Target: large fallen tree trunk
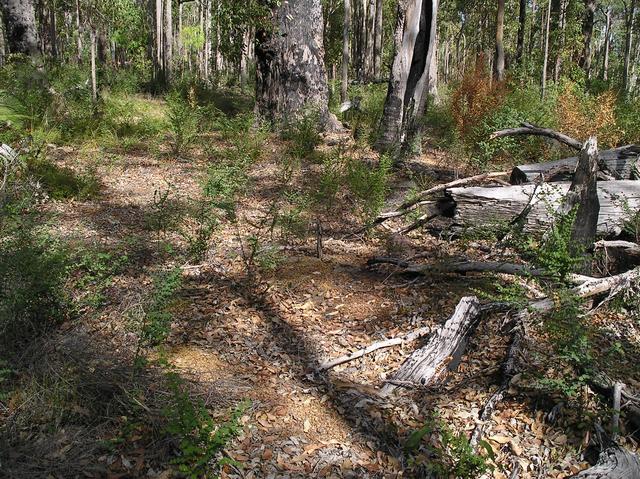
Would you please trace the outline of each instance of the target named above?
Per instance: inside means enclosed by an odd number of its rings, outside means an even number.
[[[570,181],[578,161],[578,156],[553,161],[533,164],[520,165],[513,168],[509,182],[513,184],[521,184],[536,181],[542,174],[544,181]],[[609,170],[615,171],[618,175],[620,179],[638,179],[638,171],[640,168],[640,145],[629,145],[609,150],[599,151],[599,158],[607,165]]]
[[[623,448],[616,444],[611,445],[599,454],[598,462],[592,467],[587,469],[571,477],[582,479],[636,479],[640,477],[640,458],[635,454]]]
[[[609,241],[602,240],[594,243],[594,252],[597,258],[602,264],[603,269],[609,273],[622,272],[636,266],[640,265],[640,246],[636,243],[621,240]]]
[[[456,226],[464,228],[492,226],[509,223],[520,214],[530,202],[531,208],[525,220],[524,232],[546,232],[553,219],[553,214],[558,208],[569,189],[570,183],[558,183],[537,185],[531,184],[495,188],[485,187],[452,188],[445,191],[454,202],[454,218]],[[600,208],[597,227],[598,234],[618,236],[629,215],[628,211],[640,208],[640,182],[631,180],[599,182],[597,186]]]
[[[464,351],[468,334],[472,330],[481,311],[479,300],[474,296],[461,298],[452,316],[432,336],[425,346],[413,352],[410,357],[406,359],[399,369],[387,380],[381,391],[381,396],[386,396],[393,392],[397,386],[429,386],[439,379],[445,372],[456,367]]]

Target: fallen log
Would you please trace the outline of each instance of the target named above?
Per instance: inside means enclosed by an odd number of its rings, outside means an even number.
[[[608,241],[602,240],[594,243],[594,252],[602,263],[603,269],[608,272],[623,272],[633,267],[640,265],[640,245],[632,242],[616,240],[617,241]]]
[[[571,477],[578,479],[637,479],[640,475],[640,458],[635,454],[625,449],[614,443],[599,454],[597,463],[593,466]]]
[[[392,264],[403,268],[403,273],[429,275],[427,274],[451,273],[465,274],[471,272],[484,272],[499,273],[518,276],[531,277],[549,277],[549,273],[542,269],[532,268],[527,265],[504,262],[489,261],[485,262],[475,261],[469,261],[447,262],[435,264],[422,264],[412,263],[395,258],[383,257],[373,257],[366,263],[370,266],[378,264]],[[577,274],[569,274],[567,280],[575,284],[579,284],[596,279],[591,277]]]
[[[533,164],[520,165],[513,168],[510,178],[510,183],[515,185],[532,182],[538,180],[541,174],[545,182],[556,181],[570,181],[574,171],[578,162],[578,156],[553,161]],[[640,145],[629,145],[609,150],[599,151],[599,159],[606,164],[609,170],[615,171],[620,179],[630,180],[633,179],[640,179],[637,175],[640,168]]]
[[[502,130],[493,133],[489,138],[492,139],[508,136],[526,135],[543,136],[553,139],[570,147],[578,150],[582,150],[583,146],[581,142],[562,133],[546,128],[536,126],[529,123],[523,122],[519,128],[514,128]],[[610,175],[614,179],[619,180],[623,178],[602,159],[598,157],[597,162],[600,170]]]
[[[493,173],[486,173],[465,178],[454,180],[448,183],[440,184],[422,191],[417,194],[414,199],[405,202],[399,206],[397,210],[382,213],[372,222],[365,226],[362,230],[376,226],[384,222],[389,219],[403,216],[422,206],[429,206],[435,208],[434,212],[440,209],[435,201],[425,199],[435,194],[444,192],[446,189],[455,187],[468,185],[474,183],[479,183],[508,175],[508,172],[495,172]]]
[[[446,372],[456,367],[464,351],[467,337],[475,325],[481,311],[479,300],[474,296],[468,296],[461,299],[451,317],[440,327],[436,331],[425,346],[413,352],[403,363],[400,367],[386,382],[381,391],[381,396],[387,396],[393,392],[398,385],[405,386],[429,386],[438,380]]]
[[[569,189],[569,182],[556,183],[536,185],[529,184],[506,187],[480,187],[450,188],[445,191],[454,204],[454,222],[458,228],[481,227],[509,223],[521,213],[530,202],[530,209],[525,219],[524,231],[530,233],[544,233],[553,221],[553,214],[558,208]],[[597,233],[606,236],[616,236],[620,234],[625,223],[628,219],[628,211],[640,208],[640,181],[622,180],[620,181],[601,182],[597,184],[598,198],[600,205],[597,228]]]

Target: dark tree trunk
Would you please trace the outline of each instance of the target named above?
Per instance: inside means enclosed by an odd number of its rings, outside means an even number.
[[[527,0],[519,0],[519,24],[517,36],[516,61],[518,63],[522,62],[522,57],[524,49],[524,44],[526,25],[526,16]]]
[[[327,78],[324,62],[323,33],[323,18],[320,0],[289,0],[273,10],[274,29],[270,31],[263,29],[256,31],[256,110],[259,116],[273,123],[286,122],[300,116],[308,107],[317,111],[325,127],[334,127],[336,120],[329,114]]]
[[[437,0],[404,0],[399,3],[397,20],[394,38],[395,53],[389,81],[388,94],[385,102],[381,125],[381,133],[376,146],[381,151],[401,149],[406,151],[419,132],[417,120],[424,112],[429,72],[429,66],[435,40],[437,8]]]
[[[1,0],[5,28],[7,36],[9,53],[21,53],[31,55],[38,54],[38,39],[33,0]]]
[[[596,0],[584,0],[585,6],[585,10],[582,28],[583,39],[584,43],[582,53],[580,59],[579,64],[584,70],[588,77],[590,77],[592,55],[591,46],[592,41],[595,15],[596,5]]]

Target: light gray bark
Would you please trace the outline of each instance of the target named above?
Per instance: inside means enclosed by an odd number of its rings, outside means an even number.
[[[505,0],[498,0],[497,5],[496,24],[495,47],[495,69],[496,79],[501,82],[504,78],[505,61],[504,46],[504,27],[505,5]]]
[[[275,8],[272,15],[274,30],[261,29],[256,34],[256,112],[261,118],[273,123],[292,121],[309,110],[317,111],[325,127],[335,129],[337,121],[328,111],[328,95],[327,76],[324,63],[323,28],[323,18],[320,0],[288,0]]]
[[[388,92],[384,107],[379,138],[376,147],[380,151],[406,150],[419,135],[417,120],[424,113],[430,62],[435,40],[437,10],[438,4],[437,0],[404,0],[399,3],[397,20],[394,37],[394,58],[389,81]]]
[[[342,55],[341,78],[341,102],[343,103],[348,100],[348,82],[350,58],[350,43],[351,21],[351,0],[344,0],[344,12],[343,35],[343,48]]]
[[[1,0],[1,3],[9,53],[20,53],[30,55],[34,55],[38,53],[38,39],[33,0]]]
[[[532,205],[524,228],[525,232],[545,232],[552,220],[550,212],[556,209],[570,188],[567,182],[538,184],[528,184],[516,186],[491,188],[487,187],[452,188],[447,190],[455,205],[454,221],[461,227],[491,226],[500,223],[509,223],[520,214],[527,205]],[[600,208],[597,227],[598,234],[616,236],[620,233],[628,215],[623,206],[626,202],[631,209],[640,209],[640,182],[629,180],[599,182],[597,186]]]
[[[173,29],[172,6],[172,0],[165,0],[165,14],[164,37],[164,55],[163,60],[166,80],[170,82],[173,68]]]

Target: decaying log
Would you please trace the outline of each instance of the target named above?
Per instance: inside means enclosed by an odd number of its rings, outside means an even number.
[[[388,212],[381,213],[373,222],[367,225],[364,229],[376,226],[389,219],[403,216],[421,206],[436,206],[436,202],[426,199],[435,194],[444,192],[446,189],[476,183],[481,183],[490,180],[508,175],[508,172],[495,172],[493,173],[486,173],[456,180],[446,183],[437,185],[422,191],[417,194],[414,199],[404,202],[397,210]]]
[[[401,366],[387,381],[381,392],[381,396],[388,396],[399,385],[406,386],[415,385],[424,387],[431,385],[439,379],[447,371],[456,367],[464,351],[467,337],[475,325],[481,311],[479,300],[474,296],[469,296],[461,299],[451,317],[440,327],[436,331],[425,346],[413,352],[404,362]]]
[[[616,240],[610,241],[601,240],[594,244],[594,252],[598,255],[598,259],[602,262],[603,269],[610,273],[623,272],[640,264],[640,245],[632,242]]]
[[[513,168],[510,178],[510,183],[516,185],[536,181],[542,174],[544,181],[570,181],[578,161],[578,156],[553,161],[533,164],[520,165]],[[598,152],[600,160],[606,164],[608,170],[616,172],[619,179],[629,180],[632,179],[640,179],[637,177],[640,166],[640,145],[628,145],[622,147]]]
[[[463,274],[471,272],[489,272],[528,277],[547,277],[550,275],[545,270],[533,268],[526,265],[504,262],[489,261],[485,262],[473,261],[468,261],[446,262],[433,265],[431,264],[420,264],[412,263],[394,258],[384,257],[373,257],[366,263],[370,266],[378,264],[392,264],[403,268],[403,273],[424,275],[442,273],[454,273]],[[575,284],[580,284],[597,279],[592,277],[577,274],[569,274],[567,280]]]
[[[446,192],[455,204],[454,222],[461,228],[489,226],[509,223],[523,211],[527,204],[531,203],[531,209],[526,216],[525,232],[543,232],[547,230],[553,219],[550,213],[556,210],[569,189],[569,182],[550,183],[539,185],[530,184],[505,187],[483,187],[449,188]],[[619,235],[628,216],[627,209],[622,206],[626,203],[632,210],[640,208],[640,181],[622,180],[620,181],[601,182],[597,184],[598,198],[600,205],[597,228],[598,235]]]
[[[502,367],[502,381],[500,386],[496,392],[489,398],[482,411],[480,417],[480,422],[476,427],[473,432],[470,439],[470,445],[475,448],[482,436],[487,422],[491,417],[498,403],[502,401],[512,379],[515,375],[517,371],[517,357],[521,349],[524,336],[524,326],[520,320],[515,325],[507,355]]]
[[[572,477],[578,479],[637,479],[640,475],[640,458],[635,454],[614,443],[599,454],[598,462],[592,467],[587,469]]]
[[[572,182],[557,211],[561,215],[566,215],[575,209],[575,218],[572,226],[571,235],[572,244],[585,246],[593,244],[596,234],[600,205],[598,197],[596,174],[598,170],[597,157],[598,153],[596,137],[589,137],[580,153],[578,162]]]
[[[432,328],[428,327],[422,327],[411,332],[403,336],[375,342],[364,348],[359,349],[353,353],[339,357],[335,359],[322,362],[317,369],[319,371],[327,370],[339,365],[362,357],[377,350],[403,344],[404,343],[413,341],[430,333]]]

